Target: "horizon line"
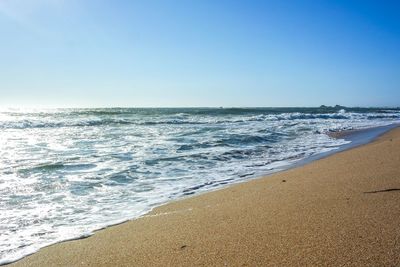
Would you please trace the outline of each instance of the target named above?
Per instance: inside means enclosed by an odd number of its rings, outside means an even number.
[[[400,106],[347,106],[337,105],[333,106],[325,105],[318,106],[95,106],[91,107],[87,106],[79,106],[73,107],[74,106],[59,107],[43,107],[23,106],[10,106],[0,107],[0,111],[10,109],[185,109],[183,108],[192,109],[196,108],[201,109],[254,109],[271,108],[275,109],[284,108],[322,108],[329,109],[336,108],[334,109],[347,108],[352,108],[350,109],[358,108],[362,108],[381,109],[385,108],[392,109],[400,109]]]

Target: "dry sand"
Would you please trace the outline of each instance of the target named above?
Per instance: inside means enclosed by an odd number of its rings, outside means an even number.
[[[400,129],[396,128],[370,144],[336,154],[301,167],[213,192],[175,202],[159,207],[145,217],[97,232],[90,238],[62,243],[45,248],[13,265],[18,266],[317,266],[400,266]]]

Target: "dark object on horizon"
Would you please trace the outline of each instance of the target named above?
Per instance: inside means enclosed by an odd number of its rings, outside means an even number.
[[[347,108],[345,106],[337,105],[336,104],[334,108],[341,109]]]
[[[329,108],[342,109],[347,107],[340,105],[330,106],[322,105],[318,108],[326,109],[324,108]]]

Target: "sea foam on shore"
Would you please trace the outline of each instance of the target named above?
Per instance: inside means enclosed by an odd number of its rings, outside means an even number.
[[[94,230],[142,215],[154,207],[173,199],[209,190],[279,170],[306,158],[337,149],[350,141],[332,138],[323,133],[332,131],[356,129],[387,125],[400,122],[400,110],[376,109],[362,109],[332,110],[301,108],[296,109],[272,108],[254,109],[77,109],[24,111],[16,110],[5,110],[0,113],[0,228],[0,264],[16,260],[42,247],[56,242],[88,235]]]

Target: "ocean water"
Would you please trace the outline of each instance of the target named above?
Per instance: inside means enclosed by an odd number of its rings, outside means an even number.
[[[95,230],[143,215],[154,207],[168,201],[253,178],[286,168],[305,158],[336,149],[349,142],[342,139],[334,139],[325,134],[330,131],[357,129],[387,125],[400,122],[400,110],[380,109],[291,108],[213,109],[208,108],[176,109],[74,109],[28,110],[9,109],[0,111],[0,264],[11,262],[53,243],[89,235]]]

